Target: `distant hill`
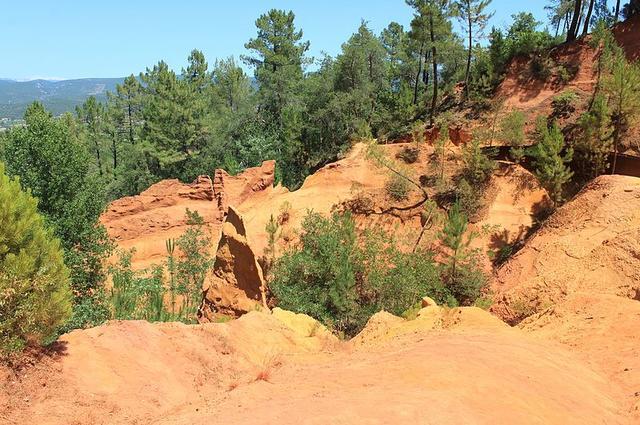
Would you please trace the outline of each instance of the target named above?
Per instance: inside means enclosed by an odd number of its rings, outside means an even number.
[[[43,80],[20,81],[0,79],[0,119],[17,120],[22,118],[27,106],[34,101],[40,101],[55,115],[74,110],[75,106],[83,103],[89,96],[94,95],[101,101],[106,100],[106,92],[115,90],[116,84],[121,84],[124,78],[89,78],[57,81]]]

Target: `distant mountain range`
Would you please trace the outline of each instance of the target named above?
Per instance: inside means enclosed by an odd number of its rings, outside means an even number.
[[[57,81],[47,80],[18,81],[7,79],[0,79],[0,121],[11,121],[21,119],[28,105],[36,100],[43,103],[47,109],[55,115],[74,110],[76,106],[81,104],[92,94],[102,101],[106,100],[106,92],[115,90],[117,84],[123,83],[124,78],[89,78]]]

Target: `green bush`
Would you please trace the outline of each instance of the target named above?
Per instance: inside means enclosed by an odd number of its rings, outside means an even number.
[[[303,220],[300,244],[285,253],[276,261],[269,286],[280,307],[293,311],[307,314],[319,320],[333,330],[347,336],[352,336],[358,333],[372,314],[383,309],[399,316],[426,295],[441,303],[453,303],[451,293],[442,285],[431,254],[425,252],[403,253],[398,250],[393,241],[381,232],[366,232],[358,237],[353,219],[349,213],[335,214],[328,218],[311,211]]]
[[[579,100],[578,95],[571,91],[564,91],[558,95],[553,98],[551,104],[553,109],[552,114],[552,118],[565,118],[570,116],[575,110],[575,103]]]
[[[474,187],[463,177],[458,183],[456,187],[456,198],[462,212],[469,218],[475,218],[483,207],[482,199],[484,192],[483,188]]]
[[[165,282],[165,266],[157,265],[147,270],[135,271],[131,269],[131,258],[134,251],[121,252],[117,263],[109,269],[113,284],[109,296],[112,318],[126,320],[175,321],[190,323],[195,321],[197,308],[201,300],[203,283],[207,273],[214,263],[210,253],[211,241],[205,230],[204,220],[197,212],[186,209],[188,229],[176,240],[167,240],[167,256],[166,269],[170,281]],[[175,253],[175,247],[179,248],[179,254]],[[165,307],[165,301],[170,305]]]
[[[397,158],[402,159],[405,163],[410,164],[414,163],[418,160],[419,152],[419,148],[411,146],[406,146],[397,154]]]
[[[510,155],[514,162],[518,163],[524,158],[524,150],[523,146],[525,141],[525,133],[524,129],[526,121],[526,118],[523,112],[519,111],[513,111],[503,118],[500,124],[500,135],[503,141],[507,143],[507,145],[511,146]]]
[[[150,273],[146,271],[136,272],[131,269],[131,258],[134,251],[121,252],[118,262],[109,269],[112,276],[113,285],[110,291],[111,318],[121,320],[137,320],[164,321],[170,317],[164,306],[164,298],[165,292],[163,274],[163,269],[159,267],[154,268]]]
[[[495,161],[488,156],[483,150],[480,144],[480,140],[478,138],[474,138],[471,142],[466,145],[463,150],[463,159],[465,167],[463,171],[463,177],[468,180],[468,182],[476,186],[485,184],[494,170],[496,165]],[[482,191],[479,187],[476,189]]]
[[[407,200],[411,187],[410,183],[404,178],[400,176],[395,173],[391,173],[385,185],[385,189],[387,193],[393,200],[398,201]]]
[[[55,336],[57,328],[71,315],[72,296],[69,284],[69,273],[63,262],[63,252],[58,241],[46,227],[43,218],[37,213],[37,201],[28,193],[22,191],[18,179],[12,180],[4,173],[4,164],[0,163],[0,244],[0,325],[0,352],[5,354],[21,349],[29,342],[42,343]]]
[[[455,202],[448,212],[447,219],[440,234],[441,243],[446,249],[446,258],[441,268],[442,278],[450,294],[462,305],[472,305],[481,296],[483,288],[487,285],[487,280],[478,263],[477,250],[471,249],[470,245],[477,234],[468,231],[468,221],[459,204]]]
[[[546,81],[551,77],[552,69],[555,65],[553,60],[547,56],[543,54],[537,54],[532,57],[530,64],[530,69],[533,76],[537,79],[542,81]]]
[[[175,264],[177,289],[182,298],[182,306],[181,313],[187,321],[195,319],[196,310],[202,298],[202,287],[208,271],[214,265],[214,259],[211,254],[212,241],[204,221],[197,211],[186,210],[186,215],[188,228],[175,242],[181,253]]]

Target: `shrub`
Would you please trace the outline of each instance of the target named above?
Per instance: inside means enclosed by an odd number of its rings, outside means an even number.
[[[562,64],[557,67],[557,73],[559,81],[563,84],[567,84],[568,83],[575,78],[578,70],[578,66],[573,65]]]
[[[410,164],[414,163],[418,160],[419,152],[419,148],[411,146],[406,146],[397,154],[397,158],[402,159],[405,163]]]
[[[71,315],[72,301],[68,271],[63,262],[63,252],[59,242],[46,227],[43,218],[37,213],[37,201],[28,193],[22,191],[18,180],[10,179],[4,172],[4,165],[0,162],[0,244],[0,323],[0,354],[5,354],[22,349],[27,342],[43,343],[56,336],[56,329]]]
[[[398,250],[392,240],[380,232],[366,232],[358,237],[353,219],[349,213],[341,214],[336,213],[328,218],[311,211],[304,219],[300,239],[300,244],[284,253],[275,264],[270,287],[280,307],[312,316],[333,330],[351,337],[359,332],[373,313],[382,309],[398,315],[427,295],[442,303],[451,302],[452,298],[448,290],[442,285],[431,255],[425,252],[403,253]]]
[[[530,67],[531,72],[533,76],[537,79],[542,81],[546,81],[550,78],[552,70],[554,63],[552,59],[547,56],[543,54],[535,54],[531,60]]]
[[[555,207],[563,200],[563,186],[572,179],[573,173],[567,164],[570,163],[573,157],[573,149],[570,147],[565,149],[565,140],[561,130],[555,122],[550,129],[543,121],[539,121],[537,132],[538,142],[535,147],[534,153],[535,159],[535,174],[542,185],[548,191]]]
[[[186,209],[188,229],[176,240],[170,239],[166,241],[168,254],[166,266],[170,282],[165,285],[165,270],[163,265],[157,265],[149,269],[136,272],[131,269],[131,259],[133,251],[120,253],[118,263],[110,268],[113,284],[110,293],[111,317],[115,319],[161,321],[176,320],[189,323],[194,321],[196,310],[201,299],[203,283],[207,273],[214,263],[210,253],[211,241],[204,228],[206,223],[196,211]],[[170,302],[169,309],[165,305],[165,299]],[[174,250],[179,247],[179,256]]]
[[[170,315],[164,308],[164,299],[165,291],[162,267],[156,267],[149,271],[134,272],[131,268],[131,257],[135,251],[121,252],[117,263],[110,267],[113,285],[110,291],[111,318],[121,320],[136,320],[163,321],[169,319]]]
[[[195,314],[202,295],[202,287],[208,271],[213,266],[214,260],[210,252],[212,243],[204,221],[197,211],[192,211],[187,208],[186,213],[188,229],[175,242],[181,253],[176,262],[176,272],[177,292],[182,298],[180,316],[187,322],[195,318]]]
[[[471,249],[470,244],[477,235],[472,232],[467,232],[468,222],[458,203],[454,203],[448,212],[447,218],[440,235],[441,244],[447,249],[447,258],[441,268],[442,278],[449,292],[462,305],[472,305],[481,294],[482,290],[488,281],[478,265],[477,250]]]
[[[474,185],[481,185],[485,183],[491,175],[496,165],[494,160],[493,160],[483,151],[478,138],[475,138],[465,146],[463,152],[463,159],[465,166],[463,173],[464,178],[468,180],[468,182]]]
[[[558,95],[553,98],[551,104],[553,109],[551,117],[556,119],[569,117],[575,110],[575,104],[578,99],[578,95],[571,91],[564,91]]]
[[[466,179],[462,178],[458,183],[456,189],[456,198],[462,212],[469,218],[476,218],[482,207],[482,196],[484,192],[483,188],[472,187]]]
[[[395,173],[391,173],[385,185],[385,189],[387,193],[393,200],[398,201],[406,200],[408,197],[411,188],[409,183],[406,179],[399,175]]]
[[[500,130],[501,138],[511,147],[510,151],[510,155],[514,162],[519,163],[524,156],[524,151],[523,146],[525,139],[525,134],[524,127],[526,122],[526,118],[523,112],[519,111],[513,111],[506,116],[500,123]]]

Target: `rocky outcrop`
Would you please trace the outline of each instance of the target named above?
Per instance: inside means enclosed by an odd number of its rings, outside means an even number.
[[[232,176],[220,169],[214,171],[213,178],[206,176],[199,176],[193,183],[185,184],[176,179],[164,180],[153,185],[139,195],[123,198],[112,202],[100,219],[110,237],[114,239],[120,248],[126,250],[136,248],[132,260],[132,267],[138,270],[163,262],[166,258],[165,240],[178,238],[188,228],[185,213],[187,208],[200,214],[216,241],[227,215],[228,205],[238,205],[244,200],[273,187],[275,166],[275,161],[265,161],[261,166],[248,169],[236,176]]]
[[[203,301],[199,311],[199,318],[201,322],[211,322],[221,315],[236,317],[251,311],[263,308],[268,309],[266,301],[266,288],[261,268],[257,261],[256,256],[247,241],[245,227],[242,219],[233,207],[229,207],[225,223],[223,225],[212,274],[207,278],[203,290]]]

